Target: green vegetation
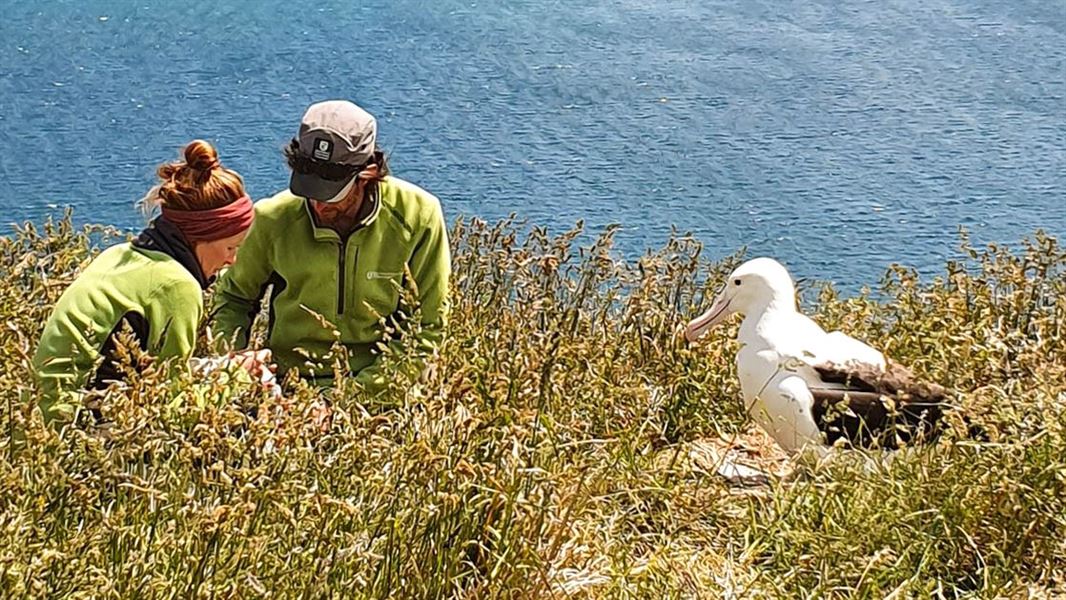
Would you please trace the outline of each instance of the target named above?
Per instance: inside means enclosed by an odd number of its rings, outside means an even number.
[[[805,289],[809,310],[821,324],[870,341],[923,375],[960,390],[959,402],[992,438],[987,444],[966,440],[961,420],[934,448],[907,451],[887,462],[853,453],[822,467],[792,469],[743,415],[733,366],[735,326],[721,328],[696,348],[681,342],[675,328],[705,305],[730,261],[708,264],[695,241],[681,237],[632,263],[611,252],[611,230],[589,247],[576,248],[580,228],[557,237],[511,223],[459,222],[454,229],[455,301],[449,339],[424,382],[386,402],[343,387],[334,394],[332,425],[324,432],[312,422],[316,393],[301,386],[282,404],[259,391],[209,380],[201,404],[182,400],[189,375],[168,382],[165,364],[106,394],[101,407],[113,424],[105,435],[87,423],[56,433],[39,422],[28,363],[42,325],[59,294],[91,256],[102,229],[76,231],[67,219],[38,229],[27,226],[0,240],[0,582],[4,597],[306,597],[641,597],[1048,597],[1066,590],[1066,251],[1040,233],[1018,250],[963,248],[969,258],[928,283],[902,267],[889,270],[876,293],[843,298],[827,287]],[[714,473],[728,446],[775,474],[768,487],[736,489]]]

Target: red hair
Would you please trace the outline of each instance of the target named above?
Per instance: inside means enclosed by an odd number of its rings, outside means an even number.
[[[142,201],[148,208],[163,207],[174,210],[189,211],[211,210],[225,206],[245,196],[244,181],[238,173],[222,166],[215,148],[205,140],[193,140],[183,148],[184,161],[169,162],[159,166],[156,172],[161,181]]]

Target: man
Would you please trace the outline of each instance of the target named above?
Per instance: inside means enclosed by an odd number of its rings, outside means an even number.
[[[222,276],[215,299],[215,334],[244,348],[265,291],[271,286],[266,342],[282,374],[291,370],[319,384],[329,384],[334,372],[330,351],[336,341],[346,347],[349,372],[364,389],[375,393],[388,385],[380,346],[384,341],[400,354],[411,358],[403,372],[414,377],[422,366],[421,359],[433,351],[442,340],[448,309],[450,253],[441,206],[435,197],[412,184],[390,176],[386,158],[376,145],[376,122],[373,116],[349,101],[330,101],[313,104],[304,115],[297,135],[285,152],[292,174],[289,189],[255,204],[255,222],[232,267]],[[390,329],[404,329],[413,314],[420,314],[420,324],[407,337],[390,333]],[[406,306],[404,290],[412,290],[417,306]],[[246,360],[262,361],[263,353],[245,353]]]

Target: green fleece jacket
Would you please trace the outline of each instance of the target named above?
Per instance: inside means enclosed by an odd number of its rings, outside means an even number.
[[[286,191],[256,203],[255,221],[233,264],[220,278],[214,309],[214,334],[243,348],[264,295],[270,286],[267,342],[282,373],[295,368],[300,376],[328,385],[332,376],[332,362],[327,355],[336,340],[347,348],[350,372],[367,391],[379,391],[386,385],[378,346],[386,336],[381,318],[403,319],[415,309],[401,305],[401,288],[415,289],[422,320],[417,339],[394,338],[388,342],[398,351],[402,344],[413,344],[415,360],[402,366],[412,376],[422,367],[422,359],[440,345],[448,311],[448,295],[451,266],[446,227],[439,201],[426,191],[400,179],[389,177],[379,182],[354,231],[344,239],[334,230],[317,225],[306,200]],[[317,314],[331,325],[323,326]],[[412,282],[404,277],[409,270]]]
[[[173,252],[175,231],[163,224],[167,235],[161,235],[154,224],[136,242],[120,244],[103,251],[62,294],[44,328],[33,361],[34,371],[44,394],[40,406],[47,421],[70,417],[77,406],[81,389],[106,387],[108,381],[121,378],[121,370],[109,360],[115,348],[117,335],[128,327],[139,346],[150,354],[162,359],[178,357],[185,361],[191,356],[204,307],[202,289],[206,283],[188,247],[178,239],[179,252]]]

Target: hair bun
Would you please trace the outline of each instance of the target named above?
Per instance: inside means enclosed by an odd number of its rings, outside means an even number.
[[[154,206],[163,206],[175,210],[209,210],[226,205],[246,195],[243,182],[239,174],[222,166],[216,150],[209,142],[202,140],[192,140],[181,149],[184,160],[161,164],[156,170],[160,181],[140,202],[148,215]]]
[[[200,171],[208,172],[221,166],[217,152],[211,144],[203,140],[194,140],[185,146],[184,152],[185,162],[192,169]]]

